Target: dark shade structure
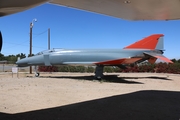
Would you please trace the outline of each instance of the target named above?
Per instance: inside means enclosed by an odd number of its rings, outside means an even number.
[[[0,32],[0,53],[2,49],[2,47],[3,41],[1,31]]]

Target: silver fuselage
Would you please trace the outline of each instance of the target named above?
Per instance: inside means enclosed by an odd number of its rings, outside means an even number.
[[[40,52],[34,56],[22,59],[17,61],[16,63],[19,67],[37,65],[43,65],[47,66],[56,65],[64,65],[62,64],[69,65],[96,65],[100,62],[102,62],[112,60],[116,60],[124,58],[140,57],[141,58],[145,57],[143,53],[146,52],[153,52],[152,50],[146,49],[54,49],[52,50],[48,50]]]

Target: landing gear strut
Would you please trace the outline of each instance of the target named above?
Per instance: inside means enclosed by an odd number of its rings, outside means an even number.
[[[97,65],[95,71],[95,79],[100,80],[101,80],[104,75],[103,74],[103,70],[104,66],[102,65]]]
[[[35,66],[35,77],[39,77],[40,74],[38,70],[38,66]]]

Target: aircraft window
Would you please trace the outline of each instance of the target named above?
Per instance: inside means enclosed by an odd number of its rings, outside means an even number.
[[[45,53],[50,53],[58,51],[63,50],[62,48],[54,48],[50,50],[45,50],[38,53],[35,55],[41,55]]]
[[[35,55],[41,55],[45,53],[50,53],[56,51],[53,49],[51,50],[45,50],[38,53]]]
[[[35,55],[40,55],[44,53],[40,52]]]

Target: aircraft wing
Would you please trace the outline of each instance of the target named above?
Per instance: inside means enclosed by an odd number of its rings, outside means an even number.
[[[95,64],[98,65],[114,65],[127,64],[135,63],[137,61],[141,59],[142,58],[123,58],[121,59],[112,60],[100,62],[93,63]]]
[[[23,11],[34,7],[49,1],[50,0],[0,0],[0,17],[15,13]]]
[[[72,65],[116,65],[125,64],[129,64],[134,63],[139,60],[143,58],[121,58],[123,59],[118,59],[105,61],[99,62],[63,62],[63,64]]]
[[[58,4],[60,5],[69,7],[74,8],[85,10],[93,12],[107,15],[112,16],[119,18],[127,19],[132,20],[165,20],[180,19],[180,1],[178,0],[54,0],[49,3],[52,3]]]
[[[15,13],[26,10],[44,3],[49,2],[53,4],[57,4],[63,6],[89,11],[115,17],[124,19],[135,20],[165,20],[180,19],[180,1],[178,0],[0,0],[0,17],[3,16]],[[58,13],[55,10],[56,14]]]

